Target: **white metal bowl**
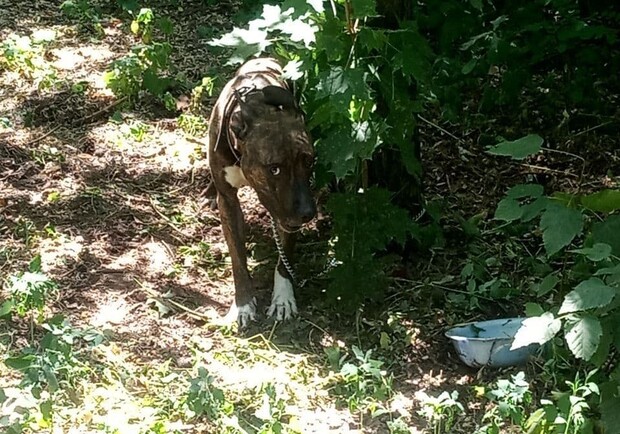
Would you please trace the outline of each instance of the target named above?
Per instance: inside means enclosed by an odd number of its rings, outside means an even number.
[[[448,330],[445,334],[452,342],[461,360],[470,367],[480,367],[484,366],[497,367],[515,366],[526,363],[529,357],[538,351],[540,345],[534,344],[513,350],[510,349],[515,336],[525,318],[505,318],[464,324]]]

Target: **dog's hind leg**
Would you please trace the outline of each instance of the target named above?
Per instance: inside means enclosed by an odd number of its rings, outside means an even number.
[[[290,275],[283,262],[280,256],[274,274],[274,282],[271,305],[268,310],[268,315],[273,316],[278,320],[284,320],[289,319],[297,314],[297,307],[293,285],[293,280]],[[278,229],[279,235],[282,242],[285,254],[288,261],[290,261],[294,250],[295,238],[295,234],[288,233]]]

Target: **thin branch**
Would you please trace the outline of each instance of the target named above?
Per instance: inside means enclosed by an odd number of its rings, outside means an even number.
[[[72,126],[76,126],[81,125],[85,123],[127,100],[126,96],[115,101],[94,113],[90,115],[80,118],[76,120],[71,123]],[[27,142],[22,146],[28,147],[44,139],[52,134],[59,129],[63,125],[57,125],[46,133],[38,137]]]

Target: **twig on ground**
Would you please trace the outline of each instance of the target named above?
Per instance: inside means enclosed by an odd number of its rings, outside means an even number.
[[[147,287],[141,282],[137,279],[133,279],[145,293],[146,292],[152,299],[156,300],[161,303],[170,307],[183,311],[193,318],[199,320],[207,321],[211,321],[212,319],[210,316],[203,314],[184,305],[171,299],[167,299],[163,298],[160,294],[153,290]]]
[[[586,134],[595,130],[603,127],[610,124],[614,123],[614,121],[608,121],[593,127],[589,128],[588,128],[573,135],[576,137]]]
[[[173,224],[168,217],[163,214],[156,206],[151,197],[149,197],[150,203],[155,212],[164,220],[166,224],[181,235],[186,238],[188,238],[188,235],[187,235]]]
[[[103,108],[92,114],[78,119],[70,123],[73,126],[78,126],[83,124],[107,111],[116,106],[126,101],[128,97],[123,97],[109,104]],[[61,125],[57,125],[46,133],[40,136],[25,143],[23,146],[27,147],[36,143],[44,139],[49,136],[63,126]]]
[[[525,163],[521,163],[521,166],[533,169],[538,170],[554,173],[576,178],[579,178],[579,175],[566,171],[557,170],[542,166],[529,164]]]

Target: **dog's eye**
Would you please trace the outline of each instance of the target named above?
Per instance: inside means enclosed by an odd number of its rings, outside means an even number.
[[[279,166],[275,165],[271,165],[269,168],[270,171],[272,175],[276,176],[280,174],[281,170]]]

